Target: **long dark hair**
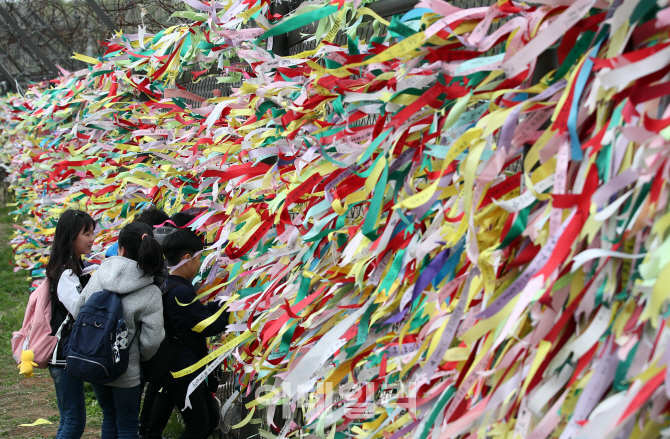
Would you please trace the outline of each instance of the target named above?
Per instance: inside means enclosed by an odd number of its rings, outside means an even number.
[[[94,230],[95,226],[95,222],[89,214],[85,212],[77,210],[66,210],[61,216],[58,221],[55,232],[50,255],[46,268],[47,277],[56,281],[64,269],[69,269],[79,276],[82,274],[83,263],[76,255],[74,249],[74,241],[78,235],[83,230]]]
[[[164,259],[160,245],[154,238],[152,228],[147,224],[138,222],[134,222],[127,225],[120,231],[118,241],[119,248],[123,247],[126,252],[125,257],[137,261],[138,267],[143,271],[145,275],[155,276],[161,274],[164,264]]]

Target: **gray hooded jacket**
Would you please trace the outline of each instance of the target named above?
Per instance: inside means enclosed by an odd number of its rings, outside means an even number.
[[[163,308],[160,289],[153,284],[153,276],[143,276],[143,272],[138,266],[136,261],[120,256],[115,256],[105,260],[93,275],[76,302],[74,309],[74,318],[78,315],[80,309],[88,298],[98,291],[106,290],[120,294],[124,310],[124,316],[128,329],[128,339],[132,340],[129,355],[129,363],[127,371],[116,380],[106,385],[117,387],[128,388],[140,385],[140,358],[144,361],[149,359],[155,354],[164,338]]]

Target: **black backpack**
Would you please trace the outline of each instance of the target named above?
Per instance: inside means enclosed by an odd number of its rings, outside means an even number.
[[[165,337],[156,353],[149,360],[141,362],[143,379],[148,382],[163,384],[169,381],[171,368],[175,363],[178,356],[181,345],[180,334],[171,327],[168,323],[164,312],[164,317]],[[175,282],[164,287],[163,296],[180,284]]]
[[[66,359],[66,370],[70,377],[85,381],[94,384],[106,384],[114,381],[126,372],[129,361],[129,350],[133,340],[128,338],[128,329],[123,314],[123,304],[120,296],[113,292],[102,290],[91,295],[80,310],[73,327]]]

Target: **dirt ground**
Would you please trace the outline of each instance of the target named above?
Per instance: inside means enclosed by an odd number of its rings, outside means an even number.
[[[38,370],[34,377],[26,379],[19,375],[11,357],[3,355],[0,361],[1,365],[0,370],[0,437],[17,438],[51,438],[55,437],[59,419],[55,396],[54,384],[47,370]],[[100,422],[96,415],[95,419],[90,418],[83,438],[100,438]],[[51,424],[28,427],[23,427],[19,424],[30,424],[40,418],[47,419]],[[89,401],[87,409],[97,411],[97,407],[91,407],[91,403],[98,405],[93,401]]]
[[[57,409],[55,405],[55,395],[53,383],[46,370],[39,371],[34,378],[26,379],[16,379],[21,377],[7,364],[7,358],[2,358],[3,366],[0,370],[0,437],[23,438],[54,437],[56,432],[57,424],[59,418]],[[20,427],[19,424],[32,423],[40,417],[49,420],[53,424],[31,427]]]

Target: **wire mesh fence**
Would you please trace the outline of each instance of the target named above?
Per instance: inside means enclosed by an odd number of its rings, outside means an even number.
[[[21,0],[0,5],[25,29],[29,37],[46,55],[49,60],[69,69],[84,68],[83,64],[70,59],[72,51],[93,56],[101,53],[102,49],[98,43],[111,37],[111,32],[96,16],[89,3],[84,0],[65,1],[61,0]],[[149,33],[155,33],[169,24],[168,20],[173,13],[183,8],[180,0],[98,0],[102,8],[117,28],[130,33],[139,26],[144,26]],[[39,59],[17,32],[9,26],[0,26],[0,63],[20,81],[41,80],[50,76],[49,70],[43,61]],[[244,405],[249,396],[236,394],[238,376],[231,372],[225,372],[216,395],[223,407],[219,435],[223,438],[254,436],[253,432],[231,429],[232,425],[239,423],[246,412]],[[225,75],[218,72],[206,73],[194,81],[188,71],[176,84],[188,91],[206,99],[218,96],[230,96],[243,82],[218,82]],[[254,422],[249,424],[251,429],[271,431],[270,422],[274,422],[274,430],[280,429],[288,422],[293,421],[304,426],[304,414],[298,406],[285,418],[281,407],[274,408],[274,416],[266,406],[254,413]],[[383,36],[388,30],[387,26],[373,20],[365,20],[350,34],[340,31],[333,42],[341,46],[347,44],[350,37],[366,44],[374,36]],[[293,55],[316,48],[317,41],[309,36],[311,29],[307,26],[296,30],[285,36],[283,50],[286,55]],[[394,15],[403,14],[414,7],[416,0],[381,0],[375,12],[390,22]],[[497,0],[452,0],[452,4],[460,8],[469,8],[489,6]],[[303,0],[276,0],[272,6],[282,5],[283,15],[289,14],[304,4]],[[364,212],[363,206],[353,206],[346,214],[348,223],[360,219]],[[372,114],[358,121],[356,125],[369,125],[374,123],[378,115]],[[232,59],[232,66],[250,72],[249,65]],[[500,53],[501,46],[497,45],[484,55]],[[493,22],[491,32],[499,28],[505,21]],[[196,108],[200,106],[200,102],[185,100],[188,104]],[[516,172],[521,162],[516,162],[510,171]],[[253,388],[250,397],[255,398]]]
[[[248,424],[251,431],[234,430],[230,427],[241,421],[245,413],[244,406],[246,400],[240,394],[228,407],[224,403],[234,395],[236,376],[232,373],[226,373],[217,393],[217,397],[223,406],[224,411],[221,418],[219,434],[221,438],[239,438],[256,436],[259,429],[268,432],[281,430],[285,424],[292,421],[299,425],[305,425],[305,418],[302,409],[296,406],[287,419],[282,412],[283,406],[259,408],[253,416],[252,423]],[[229,96],[237,88],[241,86],[243,82],[229,83],[218,83],[217,78],[222,74],[217,73],[192,82],[187,74],[177,83],[188,91],[205,98],[214,97],[214,90],[219,90],[221,96]],[[307,27],[296,30],[286,37],[287,45],[285,49],[286,55],[294,55],[317,48],[317,41],[304,35],[311,29]],[[375,35],[383,36],[388,30],[386,25],[368,19],[355,29],[355,36],[361,42],[367,42]],[[394,11],[391,15],[378,12],[387,21],[391,21],[393,15],[402,14],[412,9],[417,1],[411,0],[391,2]],[[497,0],[456,0],[451,3],[460,8],[491,6]],[[346,220],[350,223],[362,219],[365,210],[362,205],[350,207],[346,214]],[[340,31],[333,42],[339,46],[348,44],[348,34]],[[372,114],[356,122],[356,125],[369,125],[375,123],[378,114]],[[284,2],[290,12],[295,11],[303,2],[299,0],[289,0]],[[488,56],[500,53],[501,46],[497,45],[483,55]],[[501,20],[493,23],[490,33],[499,28],[505,22]],[[509,171],[516,172],[520,167],[520,160],[511,165]],[[188,100],[186,101],[194,107],[199,107],[200,103]],[[389,391],[380,388],[378,392]],[[296,214],[291,214],[293,220]],[[246,66],[248,72],[250,67]],[[375,400],[379,399],[377,394]]]
[[[21,84],[55,77],[57,73],[48,65],[59,65],[68,70],[75,70],[85,68],[85,63],[71,59],[73,52],[94,56],[102,54],[105,48],[99,44],[112,37],[112,31],[102,22],[87,0],[22,0],[8,1],[0,1],[0,12],[4,12],[0,18],[0,64],[8,74]],[[115,29],[130,33],[136,33],[139,26],[143,26],[148,33],[158,32],[170,24],[177,24],[179,19],[168,20],[172,14],[183,9],[183,1],[177,0],[95,0],[113,23]],[[41,56],[36,53],[35,48],[40,52]],[[6,79],[0,76],[0,81]]]
[[[217,74],[194,81],[190,80],[187,74],[177,83],[188,91],[205,98],[210,98],[214,96],[214,90],[219,90],[222,96],[229,96],[234,89],[242,85],[242,81],[231,83],[218,83],[216,78]],[[286,46],[284,50],[287,55],[292,56],[307,51],[315,49],[318,43],[316,39],[308,37],[311,29],[309,25],[293,31],[286,36]],[[394,15],[403,14],[414,7],[416,0],[385,1],[373,2],[383,5],[376,10],[386,21],[390,21]],[[353,32],[352,37],[357,38],[360,43],[369,41],[372,36],[383,36],[388,30],[387,26],[373,20],[368,20],[362,22]],[[449,2],[461,9],[488,6],[494,4],[497,0],[454,0]],[[299,0],[287,0],[283,2],[276,0],[273,4],[282,4],[285,8],[282,12],[287,14],[296,10],[305,1]],[[340,31],[336,36],[333,42],[338,45],[347,45],[350,34]],[[482,55],[489,56],[500,53],[502,45],[498,44]],[[505,23],[506,19],[493,21],[489,32],[493,32]],[[356,125],[366,125],[374,122],[374,115],[358,121]],[[201,105],[197,102],[188,101],[195,109]],[[246,68],[249,72],[249,66],[241,63],[238,67]],[[391,10],[393,14],[384,13]]]
[[[112,36],[111,31],[92,7],[90,0],[28,0],[0,1],[0,7],[7,15],[0,18],[0,70],[7,73],[0,81],[10,76],[21,84],[52,78],[58,73],[53,66],[59,65],[68,70],[77,70],[87,67],[84,63],[71,59],[73,52],[94,56],[102,54],[105,48],[100,44]],[[96,0],[103,13],[113,24],[114,28],[129,33],[134,33],[141,25],[149,33],[155,33],[169,25],[179,23],[182,19],[170,17],[176,12],[183,9],[183,2],[179,0]],[[294,55],[303,51],[313,49],[317,43],[307,35],[315,30],[308,25],[283,36],[283,48],[275,51],[280,54]],[[212,79],[204,78],[191,84],[185,81],[180,84],[206,98],[214,89],[219,89],[223,95],[229,95],[239,83],[219,83]],[[368,5],[386,19],[390,19],[392,15],[408,11],[416,4],[416,0],[381,0]],[[355,35],[361,41],[367,41],[373,34],[383,35],[387,27],[368,19],[356,28]],[[298,9],[305,0],[273,0],[272,10],[279,10],[284,17]],[[452,0],[452,4],[461,8],[481,7],[491,5],[493,0]],[[342,45],[347,43],[347,33],[339,32],[335,40],[336,44]],[[494,22],[493,31],[503,23]],[[7,17],[15,22],[15,26],[9,24]]]

